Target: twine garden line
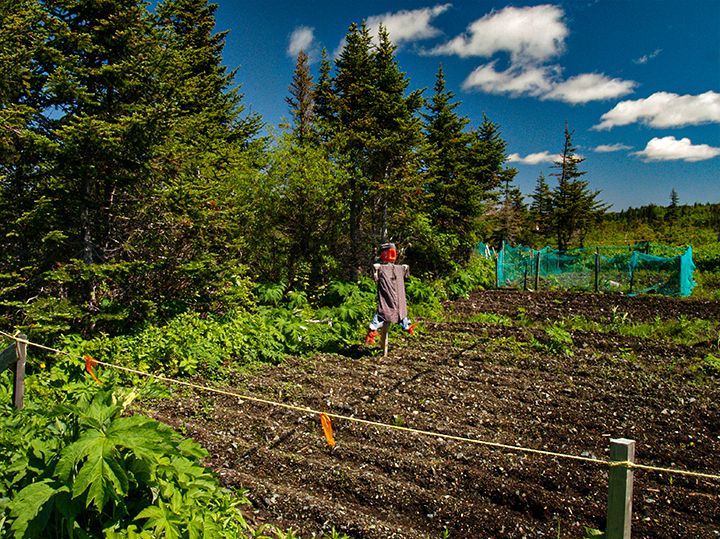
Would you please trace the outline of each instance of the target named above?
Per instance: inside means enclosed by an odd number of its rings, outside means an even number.
[[[91,359],[94,364],[100,365],[122,371],[200,390],[254,402],[312,414],[319,414],[324,413],[329,417],[337,419],[427,436],[480,445],[494,448],[567,459],[599,465],[606,465],[610,467],[623,467],[648,471],[669,473],[714,480],[720,480],[720,475],[651,466],[623,461],[610,461],[518,446],[486,441],[393,425],[327,412],[322,412],[312,409],[278,402],[201,385],[125,367],[98,360],[89,356],[82,356],[37,344],[0,331],[1,335],[21,343],[82,360]]]

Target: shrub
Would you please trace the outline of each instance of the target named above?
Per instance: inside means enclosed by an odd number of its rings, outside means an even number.
[[[110,538],[163,536],[168,537],[245,537],[244,532],[250,530],[237,507],[247,502],[242,492],[234,493],[219,486],[215,477],[199,463],[208,453],[192,440],[183,439],[167,426],[140,415],[123,415],[139,392],[109,386],[109,390],[93,387],[64,372],[68,365],[56,365],[52,373],[44,373],[44,378],[64,379],[64,383],[55,387],[69,397],[53,407],[44,405],[49,401],[27,402],[25,409],[19,412],[0,404],[0,510],[0,531],[3,535],[16,538],[106,537]],[[0,395],[3,403],[9,402],[4,387]]]

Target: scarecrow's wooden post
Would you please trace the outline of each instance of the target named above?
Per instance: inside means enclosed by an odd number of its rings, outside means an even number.
[[[383,357],[387,357],[388,353],[389,343],[389,330],[390,324],[386,322],[381,329],[381,345],[383,349]]]

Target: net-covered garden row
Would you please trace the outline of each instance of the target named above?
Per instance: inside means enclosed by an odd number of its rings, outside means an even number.
[[[627,294],[643,294],[652,293],[669,296],[689,296],[694,285],[693,276],[694,267],[691,247],[671,247],[648,243],[622,247],[606,246],[570,250],[561,252],[548,247],[538,251],[520,245],[515,248],[503,242],[501,252],[494,253],[482,243],[478,251],[486,256],[495,256],[497,261],[497,276],[496,283],[498,288],[546,289],[567,289],[600,292],[619,292]]]

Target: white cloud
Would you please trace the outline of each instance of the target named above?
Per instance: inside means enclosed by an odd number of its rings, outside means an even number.
[[[631,150],[633,147],[620,143],[615,144],[607,145],[600,145],[595,148],[594,147],[594,151],[598,153],[609,153],[613,152]]]
[[[507,7],[499,11],[494,11],[471,24],[465,33],[424,53],[434,55],[456,55],[462,57],[481,57],[490,58],[499,53],[509,53],[509,68],[500,72],[495,69],[497,59],[478,67],[467,77],[463,84],[464,90],[480,90],[490,93],[501,94],[506,93],[516,97],[525,95],[567,102],[573,104],[591,101],[618,98],[631,93],[637,82],[612,79],[602,74],[582,74],[564,81],[559,79],[562,68],[556,65],[548,65],[549,61],[563,53],[569,30],[564,21],[564,12],[559,6],[542,5],[522,8]]]
[[[670,136],[662,138],[654,138],[649,141],[644,151],[634,152],[637,155],[645,158],[645,161],[668,161],[681,160],[693,162],[711,159],[720,155],[720,148],[712,147],[706,144],[697,145],[693,145],[688,137],[680,140],[675,139],[675,137]]]
[[[508,156],[508,161],[511,162],[529,165],[536,165],[542,163],[553,163],[561,159],[560,154],[552,154],[546,151],[541,153],[536,153],[530,154],[525,157],[520,157],[520,154],[515,153]]]
[[[529,95],[538,96],[551,90],[554,68],[545,66],[518,68],[520,67],[512,67],[502,72],[494,70],[495,61],[477,68],[467,77],[462,86],[463,90],[470,90],[479,89],[488,93],[500,94],[507,93],[514,95]]]
[[[602,74],[582,74],[557,84],[541,98],[562,101],[574,104],[611,99],[624,96],[632,92],[637,83],[618,79],[611,79]]]
[[[488,58],[499,52],[508,52],[511,56],[513,63],[544,62],[560,54],[564,49],[564,41],[570,32],[563,21],[564,13],[558,6],[541,5],[521,8],[507,7],[497,12],[493,12],[474,22],[469,26],[467,32],[442,45],[436,47],[427,53],[435,55],[457,55],[464,58],[475,56]]]
[[[293,30],[289,37],[289,43],[287,51],[287,55],[295,60],[301,50],[307,54],[311,63],[317,60],[319,52],[319,45],[314,36],[314,28],[305,26],[299,26]]]
[[[623,101],[601,117],[602,122],[592,128],[597,130],[608,129],[637,122],[644,123],[656,128],[680,127],[690,125],[698,125],[706,123],[720,123],[720,94],[710,91],[696,96],[688,95],[681,96],[676,94],[663,92],[655,93],[648,98],[634,101]]]
[[[452,4],[444,4],[433,7],[414,10],[404,10],[394,13],[387,13],[383,15],[373,16],[367,19],[366,24],[372,35],[377,38],[378,27],[381,23],[387,31],[392,42],[397,45],[408,42],[431,38],[440,35],[441,31],[430,24],[435,18],[449,9]]]
[[[638,59],[632,61],[634,62],[634,63],[642,65],[647,63],[649,60],[653,59],[659,55],[662,50],[663,49],[656,49],[653,53],[644,56]]]

